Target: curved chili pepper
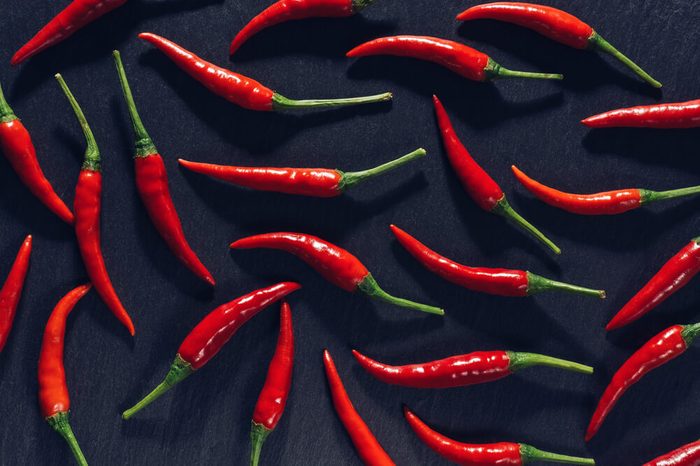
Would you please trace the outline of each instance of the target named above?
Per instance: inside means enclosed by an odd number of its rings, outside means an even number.
[[[60,74],[56,74],[56,78],[68,100],[83,131],[87,145],[82,166],[76,188],[74,204],[75,216],[75,231],[80,252],[88,275],[97,292],[110,310],[121,323],[126,327],[132,336],[136,333],[133,323],[115,291],[107,271],[101,249],[100,221],[102,182],[100,152],[93,134],[80,106]]]
[[[134,157],[136,176],[136,184],[141,198],[154,225],[175,256],[200,279],[213,286],[215,281],[211,274],[192,249],[185,236],[180,219],[170,194],[167,172],[162,158],[145,128],[136,107],[119,52],[114,50],[113,54],[124,96],[126,101],[136,138],[136,152]]]
[[[73,214],[56,193],[44,174],[36,156],[36,150],[32,142],[30,134],[9,105],[0,86],[0,148],[25,186],[50,210],[62,220],[69,224],[73,224],[74,218]]]
[[[373,298],[406,308],[439,315],[443,315],[445,311],[439,308],[395,297],[387,293],[382,289],[369,271],[354,255],[343,249],[318,237],[306,234],[287,232],[277,232],[257,235],[237,240],[230,245],[230,249],[244,249],[261,248],[282,250],[296,256],[305,262],[331,283],[348,292],[354,292],[358,290]]]
[[[345,172],[335,169],[309,168],[242,167],[238,166],[227,166],[194,162],[179,159],[180,165],[191,171],[202,174],[236,185],[258,190],[325,198],[335,197],[344,193],[348,188],[399,167],[415,159],[426,155],[426,151],[421,148],[399,158],[376,167],[367,170],[355,172]]]
[[[466,266],[455,262],[435,252],[407,233],[394,225],[390,225],[392,232],[402,246],[427,269],[446,280],[463,287],[474,291],[503,296],[520,297],[529,296],[546,291],[560,291],[597,297],[604,299],[606,295],[604,290],[595,290],[553,280],[522,270],[502,269]]]
[[[456,441],[433,430],[404,405],[404,416],[409,425],[422,442],[441,456],[452,462],[465,465],[480,466],[500,466],[504,465],[521,466],[527,463],[538,461],[585,465],[594,465],[595,461],[590,458],[575,457],[542,451],[532,446],[520,443],[503,442],[488,444],[469,444]]]
[[[700,193],[700,186],[689,187],[665,191],[656,191],[633,188],[603,192],[592,194],[577,194],[560,191],[544,185],[530,178],[513,164],[512,170],[519,182],[529,191],[542,201],[553,206],[572,213],[583,215],[613,215],[630,211],[657,201],[684,197]]]
[[[585,440],[588,441],[597,433],[605,419],[625,392],[651,371],[683,354],[700,332],[700,323],[689,325],[674,325],[662,331],[644,344],[618,369],[603,394],[591,419],[585,435]]]
[[[324,350],[323,359],[326,376],[328,381],[334,408],[341,422],[345,428],[360,458],[365,465],[372,466],[391,466],[396,465],[388,455],[354,407],[346,391],[333,360],[328,350]]]
[[[618,329],[635,321],[653,309],[687,284],[700,270],[700,237],[694,239],[663,265],[663,266],[611,320],[606,327],[608,331]]]
[[[700,99],[678,103],[666,103],[643,106],[638,106],[613,110],[589,117],[580,122],[591,128],[628,127],[659,128],[665,129],[678,128],[689,128],[700,127]]]
[[[477,205],[484,210],[504,217],[548,247],[556,254],[560,254],[561,250],[541,232],[516,212],[510,205],[504,193],[498,184],[491,177],[472,157],[457,135],[446,111],[437,96],[433,96],[434,106],[441,135],[450,163],[464,188]]]
[[[268,435],[275,429],[283,414],[291,387],[294,355],[294,342],[292,316],[290,306],[285,302],[281,305],[280,318],[280,329],[275,353],[268,369],[266,380],[257,401],[252,419],[251,436],[252,447],[251,454],[251,466],[258,466],[262,446]]]
[[[11,60],[11,65],[16,65],[41,52],[46,49],[63,41],[88,24],[126,3],[127,0],[73,0],[69,5],[52,19],[31,39],[14,54]]]
[[[1,354],[7,342],[13,323],[28,271],[30,258],[32,249],[32,236],[28,235],[23,242],[19,250],[4,284],[0,290],[0,352]]]
[[[141,33],[138,37],[152,44],[162,52],[180,68],[207,88],[211,92],[233,103],[249,110],[262,111],[278,111],[288,109],[294,109],[328,107],[339,107],[388,101],[392,99],[392,93],[352,98],[334,99],[294,100],[285,97],[250,78],[217,66],[204,60],[173,42],[152,33]]]
[[[77,303],[91,288],[91,284],[85,284],[73,289],[60,300],[52,312],[46,325],[43,337],[38,366],[39,402],[42,415],[52,428],[66,440],[79,465],[87,466],[87,462],[80,448],[69,423],[70,400],[66,380],[64,365],[64,343],[67,318]]]
[[[442,66],[457,74],[471,80],[483,82],[501,78],[521,78],[562,80],[564,75],[558,74],[525,72],[506,69],[497,63],[486,54],[460,43],[435,37],[402,35],[397,36],[378,38],[362,44],[347,52],[346,56],[351,58],[382,55],[388,55],[413,58],[432,62]]]
[[[646,463],[642,466],[696,466],[700,465],[700,440],[690,443]]]
[[[262,310],[302,287],[298,284],[293,282],[283,282],[268,287],[259,289],[220,306],[213,310],[198,323],[182,342],[166,377],[157,387],[131,408],[123,412],[122,419],[128,419],[160,397],[171,388],[182,381],[209,362],[243,325]]]
[[[514,2],[495,2],[475,6],[468,9],[457,16],[457,20],[464,21],[480,19],[493,19],[518,25],[532,30],[559,43],[578,49],[594,49],[611,55],[621,62],[646,82],[656,88],[660,88],[662,84],[655,80],[640,67],[605,40],[590,26],[576,17],[564,11],[544,5]]]
[[[275,25],[290,21],[311,18],[339,18],[352,16],[371,4],[375,0],[279,0],[261,12],[242,28],[233,40],[230,46],[230,55],[234,54],[241,46],[253,36],[263,30]]]

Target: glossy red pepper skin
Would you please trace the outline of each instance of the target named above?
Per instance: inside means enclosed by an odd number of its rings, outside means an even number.
[[[646,463],[642,466],[700,466],[700,440],[690,443]]]
[[[328,382],[333,404],[336,412],[347,432],[360,458],[365,465],[372,466],[391,466],[396,465],[379,443],[367,425],[355,409],[346,391],[333,360],[328,350],[324,350],[323,358],[325,371]]]
[[[580,122],[585,125],[592,128],[628,127],[669,129],[674,128],[691,128],[700,127],[700,99],[686,102],[676,103],[666,103],[618,109],[591,116]]]
[[[32,247],[32,236],[28,235],[24,240],[18,252],[8,275],[0,291],[0,352],[1,354],[6,344],[13,325],[14,320],[28,271]]]

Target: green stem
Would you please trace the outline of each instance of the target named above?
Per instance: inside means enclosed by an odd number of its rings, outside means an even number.
[[[642,189],[640,190],[641,194],[641,201],[642,205],[662,200],[684,197],[700,193],[700,186],[689,187],[664,191],[654,191]]]
[[[5,98],[2,87],[0,84],[0,122],[4,123],[13,121],[17,119],[16,115],[14,114],[13,110],[9,105]]]
[[[580,465],[595,465],[595,460],[591,458],[586,458],[564,455],[543,451],[526,444],[520,444],[520,452],[523,464],[535,461],[560,463]]]
[[[376,281],[370,273],[358,284],[358,289],[373,298],[377,299],[402,307],[428,313],[439,315],[444,315],[444,310],[436,307],[414,302],[409,300],[392,296],[381,289]]]
[[[690,346],[694,340],[700,333],[700,323],[697,323],[689,325],[685,325],[681,333],[682,337],[686,343],[686,346]]]
[[[544,73],[529,72],[510,70],[501,66],[501,65],[489,58],[487,65],[484,69],[487,79],[492,80],[500,78],[519,78],[538,79],[557,80],[561,80],[564,78],[562,74]]]
[[[492,211],[494,213],[504,217],[528,233],[533,237],[551,249],[556,254],[561,254],[561,249],[557,246],[535,227],[516,212],[510,205],[504,196],[497,204]]]
[[[527,294],[531,295],[546,291],[556,290],[571,293],[598,297],[602,299],[606,299],[606,292],[603,290],[597,290],[583,287],[546,278],[530,272],[527,272],[528,282]]]
[[[576,372],[587,374],[592,374],[594,370],[593,367],[574,362],[545,355],[534,353],[513,352],[509,351],[508,354],[510,360],[509,369],[513,372],[526,368],[537,366],[546,366]]]
[[[81,466],[87,466],[88,464],[83,454],[69,423],[68,412],[60,412],[45,419],[51,427],[65,439],[69,446],[77,462]]]
[[[82,168],[86,170],[95,171],[100,171],[100,152],[91,129],[80,106],[60,74],[56,74],[55,77],[68,100],[83,131],[87,144]]]
[[[250,466],[258,466],[262,447],[267,437],[272,431],[261,424],[252,422],[251,435],[251,440],[252,444]]]
[[[392,93],[388,92],[382,94],[352,98],[330,99],[302,100],[295,100],[289,99],[277,93],[273,95],[273,109],[276,110],[294,109],[315,108],[340,107],[381,102],[392,100]]]
[[[624,64],[645,81],[652,86],[656,88],[661,88],[662,84],[653,78],[639,66],[623,54],[603,38],[595,31],[588,40],[589,40],[590,47],[601,51],[610,54]]]
[[[376,0],[352,0],[352,9],[353,13],[357,13],[373,3]]]
[[[427,153],[424,149],[421,148],[399,158],[368,170],[353,172],[342,172],[338,170],[341,173],[342,177],[338,187],[338,191],[344,191],[349,187],[362,182],[366,180],[397,168],[420,157],[424,157]]]

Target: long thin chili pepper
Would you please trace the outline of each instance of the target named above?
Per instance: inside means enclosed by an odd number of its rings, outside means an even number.
[[[81,108],[60,74],[56,74],[56,78],[68,100],[83,131],[87,145],[83,163],[77,183],[74,203],[75,217],[75,231],[80,252],[89,277],[97,292],[110,310],[121,323],[126,327],[133,337],[135,331],[133,323],[115,291],[105,265],[101,247],[100,221],[102,183],[100,151],[90,127]]]
[[[502,21],[528,28],[559,43],[578,49],[593,49],[609,54],[621,62],[646,82],[656,88],[663,86],[643,70],[636,64],[599,35],[593,28],[573,15],[559,9],[537,4],[513,2],[495,2],[475,6],[468,9],[457,16],[457,20],[464,21],[480,19],[489,19]]]
[[[595,461],[590,458],[584,458],[558,454],[540,450],[530,445],[520,443],[506,442],[487,444],[469,444],[456,441],[437,432],[428,426],[409,409],[404,406],[404,416],[409,425],[421,441],[438,454],[450,461],[458,464],[474,466],[499,466],[504,465],[519,466],[535,461],[585,465],[594,465]]]
[[[39,400],[42,415],[52,428],[66,440],[79,465],[86,466],[87,462],[80,448],[69,423],[70,402],[64,366],[64,343],[67,318],[78,302],[91,288],[91,284],[86,284],[73,289],[60,300],[52,312],[46,325],[43,337],[38,366]]]
[[[512,170],[519,182],[529,191],[542,201],[553,206],[572,213],[583,215],[613,215],[630,211],[657,201],[686,197],[700,193],[700,186],[696,186],[665,191],[655,191],[644,189],[632,188],[589,194],[579,194],[563,192],[544,185],[529,177],[515,166],[511,166]]]
[[[1,354],[6,344],[13,325],[16,312],[21,296],[28,270],[32,248],[32,236],[28,235],[22,243],[7,277],[4,284],[0,290],[0,352]]]
[[[642,466],[700,466],[700,440],[684,445],[668,453],[646,463]]]
[[[516,212],[510,205],[502,189],[491,177],[472,157],[457,135],[446,111],[437,96],[433,96],[434,106],[441,135],[449,160],[463,187],[476,203],[480,207],[484,210],[502,216],[551,249],[555,254],[560,254],[561,250],[541,232]]]
[[[124,96],[126,101],[136,138],[136,147],[134,159],[136,175],[136,184],[141,198],[154,225],[175,256],[193,272],[197,277],[211,285],[215,286],[215,280],[190,246],[185,236],[180,219],[170,194],[167,172],[162,158],[145,128],[136,107],[119,52],[114,50],[113,54]]]
[[[476,81],[488,81],[500,78],[521,78],[562,80],[564,75],[558,74],[525,72],[506,69],[497,63],[487,55],[466,45],[452,41],[435,37],[402,35],[397,36],[378,38],[362,44],[347,52],[346,56],[351,58],[382,55],[388,55],[413,58],[432,62],[440,65],[468,79]]]
[[[88,24],[126,3],[128,0],[73,0],[69,5],[52,19],[31,39],[14,54],[11,60],[11,65],[16,65],[41,52],[46,49],[63,41]]]
[[[346,391],[333,360],[328,350],[324,350],[323,359],[326,376],[328,381],[332,400],[335,410],[341,422],[345,428],[360,458],[365,465],[372,466],[391,466],[396,465],[379,443],[374,435],[354,407]]]
[[[296,256],[305,262],[331,283],[348,292],[360,291],[373,298],[406,308],[443,316],[444,310],[436,307],[418,303],[390,295],[382,289],[369,271],[354,255],[343,249],[318,237],[306,234],[287,232],[276,232],[247,237],[236,241],[229,246],[233,249],[243,249],[262,248],[282,250]]]
[[[635,321],[653,309],[687,284],[700,270],[700,237],[694,239],[663,265],[661,269],[628,301],[606,326],[607,331],[618,329]]]
[[[122,414],[123,419],[128,419],[160,397],[174,386],[182,381],[209,362],[243,325],[262,310],[302,287],[298,284],[293,282],[283,282],[268,287],[259,289],[219,306],[202,319],[190,332],[181,344],[174,360],[165,378],[158,386],[135,405]]]
[[[683,354],[700,332],[700,323],[689,325],[674,325],[664,330],[652,338],[643,345],[618,369],[603,394],[591,419],[585,435],[585,440],[588,441],[597,433],[605,419],[622,396],[631,386],[635,384],[651,371]]]
[[[252,418],[251,435],[252,448],[251,453],[251,466],[258,466],[262,447],[267,437],[276,427],[284,411],[291,388],[294,354],[294,340],[291,308],[285,301],[281,306],[280,317],[280,329],[275,353],[269,366],[265,382],[256,404]]]
[[[296,109],[326,107],[339,107],[388,101],[392,99],[392,93],[385,93],[377,95],[352,98],[304,100],[294,100],[285,97],[250,78],[217,66],[204,60],[173,42],[152,33],[140,33],[139,37],[155,46],[179,67],[213,93],[235,104],[247,109],[258,111],[277,111],[289,109]]]
[[[592,116],[580,121],[585,125],[592,128],[628,127],[657,128],[665,129],[678,128],[691,128],[700,127],[700,99],[678,103],[666,103],[617,109]]]
[[[285,22],[311,18],[339,18],[352,16],[371,4],[375,0],[279,0],[268,7],[256,16],[240,30],[231,43],[229,52],[232,56],[241,46],[253,36],[265,29]]]
[[[21,121],[14,113],[5,98],[0,84],[0,148],[18,176],[25,185],[45,206],[66,223],[73,224],[74,218],[73,214],[56,193],[42,171],[36,155],[36,151],[28,131]]]
[[[426,150],[418,149],[410,153],[392,161],[370,169],[356,172],[344,172],[338,169],[304,168],[251,167],[227,166],[194,162],[179,159],[180,165],[191,171],[202,174],[236,185],[258,190],[325,198],[335,197],[341,195],[349,188],[355,185],[397,168],[415,159],[426,155]]]
[[[522,297],[536,294],[547,291],[560,291],[584,295],[595,296],[603,299],[607,296],[604,290],[595,290],[552,280],[524,270],[502,269],[465,266],[445,257],[430,249],[418,240],[396,226],[390,225],[392,232],[402,246],[427,269],[448,281],[474,291],[504,296]]]

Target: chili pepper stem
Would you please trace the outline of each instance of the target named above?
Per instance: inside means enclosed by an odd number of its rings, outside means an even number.
[[[389,101],[393,98],[392,93],[388,92],[382,94],[352,98],[326,99],[298,100],[289,99],[277,93],[273,95],[273,109],[277,110],[314,108],[331,107],[341,107],[382,102]]]
[[[492,211],[494,213],[502,216],[530,234],[533,237],[551,249],[556,254],[561,254],[561,249],[549,239],[540,231],[526,220],[512,208],[504,196],[496,205]]]
[[[264,425],[252,422],[251,435],[251,439],[252,445],[250,466],[257,466],[259,462],[261,451],[263,444],[268,436],[272,431],[264,426]]]
[[[378,283],[370,273],[358,284],[358,289],[370,297],[377,299],[402,307],[415,310],[438,315],[444,315],[444,310],[436,307],[414,302],[409,300],[392,296],[379,287]]]
[[[586,458],[564,455],[543,451],[526,444],[520,444],[520,452],[523,464],[537,461],[581,465],[595,465],[595,460],[591,458]]]
[[[46,418],[47,423],[58,433],[64,438],[75,457],[77,463],[81,466],[87,466],[88,464],[85,458],[69,423],[68,412],[60,412],[52,416]]]
[[[594,296],[604,299],[606,298],[606,292],[603,290],[597,290],[557,281],[540,276],[530,272],[527,272],[528,285],[527,292],[528,295],[533,295],[544,291],[557,290],[575,294]]]
[[[510,360],[509,369],[513,372],[526,368],[534,366],[544,366],[562,369],[585,374],[591,374],[595,371],[593,367],[570,361],[536,353],[528,353],[507,351]]]
[[[685,325],[681,333],[683,339],[688,347],[699,334],[700,336],[700,323],[696,323],[689,325]]]
[[[397,168],[418,158],[423,157],[428,153],[422,147],[412,152],[399,158],[376,167],[366,170],[355,172],[339,172],[342,174],[342,178],[337,190],[343,191],[349,187]]]
[[[372,4],[376,0],[352,0],[352,8],[353,12],[357,13],[358,12]]]
[[[503,67],[491,59],[489,59],[484,71],[488,79],[509,78],[547,79],[548,80],[561,80],[565,77],[561,74],[528,72],[511,70]]]
[[[100,152],[91,129],[80,106],[60,74],[56,74],[55,77],[68,100],[83,131],[87,144],[82,168],[86,170],[95,171],[100,171]]]
[[[3,90],[0,84],[0,122],[4,123],[13,121],[17,118],[14,113],[12,108],[9,105],[4,96]]]
[[[643,205],[657,201],[678,198],[692,195],[700,193],[700,186],[694,186],[692,187],[682,188],[678,189],[663,191],[640,190],[641,192],[641,203]]]
[[[647,73],[638,65],[619,51],[596,32],[594,32],[588,40],[589,40],[590,47],[601,51],[610,54],[624,64],[647,83],[656,88],[661,88],[663,84],[656,80]]]

